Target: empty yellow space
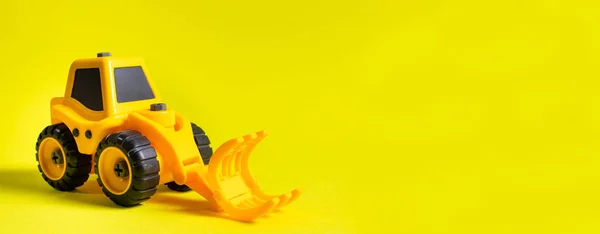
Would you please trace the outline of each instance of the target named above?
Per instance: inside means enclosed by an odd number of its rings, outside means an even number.
[[[600,158],[599,58],[600,50],[600,5],[594,1],[465,1],[400,1],[384,0],[314,1],[208,1],[25,1],[7,0],[0,2],[0,92],[2,112],[0,142],[0,233],[418,233],[597,233],[600,229]],[[35,160],[35,143],[41,130],[50,123],[50,98],[63,95],[70,62],[106,51],[115,55],[144,57],[159,93],[169,107],[179,111],[206,130],[214,149],[229,139],[267,128],[271,134],[259,144],[250,159],[250,168],[267,193],[277,194],[301,186],[306,192],[292,205],[254,223],[239,223],[212,211],[197,192],[177,193],[162,186],[151,200],[131,209],[118,208],[100,191],[94,175],[77,192],[57,192],[43,181]]]

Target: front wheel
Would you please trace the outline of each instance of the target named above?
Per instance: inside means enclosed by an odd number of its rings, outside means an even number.
[[[159,175],[160,168],[155,149],[151,145],[149,140],[139,132],[132,130],[127,130],[108,135],[99,145],[95,157],[95,165],[94,169],[98,177],[97,181],[102,189],[103,193],[112,200],[115,204],[126,207],[135,206],[148,199],[156,193],[160,178]]]

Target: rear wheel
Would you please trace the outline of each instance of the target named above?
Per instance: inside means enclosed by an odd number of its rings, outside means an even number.
[[[41,173],[43,178],[49,185],[58,190],[63,191],[71,191],[82,185],[88,180],[92,168],[90,155],[80,154],[74,138],[69,129],[66,125],[62,123],[48,126],[39,134],[36,146],[36,159],[38,163],[38,169]]]
[[[105,195],[111,199],[117,205],[128,207],[137,205],[148,199],[156,193],[160,178],[158,173],[160,169],[156,151],[151,145],[149,140],[139,132],[132,130],[126,130],[120,132],[108,135],[99,145],[95,157],[95,165],[94,169],[98,177],[97,181]]]
[[[208,165],[213,154],[213,150],[210,145],[210,141],[203,129],[198,126],[194,123],[191,124],[194,140],[200,153],[202,160],[205,165]],[[170,182],[166,184],[168,188],[175,191],[184,192],[192,190],[188,186],[184,185],[180,185],[174,182]]]

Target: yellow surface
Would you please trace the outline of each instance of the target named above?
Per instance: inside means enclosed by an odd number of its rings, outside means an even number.
[[[377,233],[599,233],[600,203],[600,141],[599,42],[600,6],[594,1],[277,1],[13,1],[0,2],[0,60],[3,118],[0,158],[0,233],[365,233],[368,229]],[[254,151],[249,165],[266,191],[282,192],[301,184],[307,189],[304,195],[283,211],[249,225],[215,216],[197,193],[179,194],[163,189],[150,201],[134,209],[117,209],[98,189],[94,176],[79,192],[63,193],[52,190],[41,178],[35,167],[34,145],[38,133],[49,121],[49,97],[62,95],[70,62],[76,58],[92,56],[101,51],[145,57],[164,101],[204,127],[216,146],[233,137],[266,128],[272,133]]]

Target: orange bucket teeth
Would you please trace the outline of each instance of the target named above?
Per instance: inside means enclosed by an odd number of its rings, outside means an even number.
[[[301,193],[301,189],[295,189],[287,193],[279,195],[269,195],[264,192],[256,181],[249,168],[248,163],[249,157],[256,145],[267,136],[267,131],[261,131],[230,140],[219,147],[215,152],[208,167],[208,171],[206,175],[206,181],[208,186],[212,191],[214,201],[222,208],[224,212],[229,214],[231,218],[246,221],[250,221],[261,217],[275,210],[285,207],[297,199]]]

